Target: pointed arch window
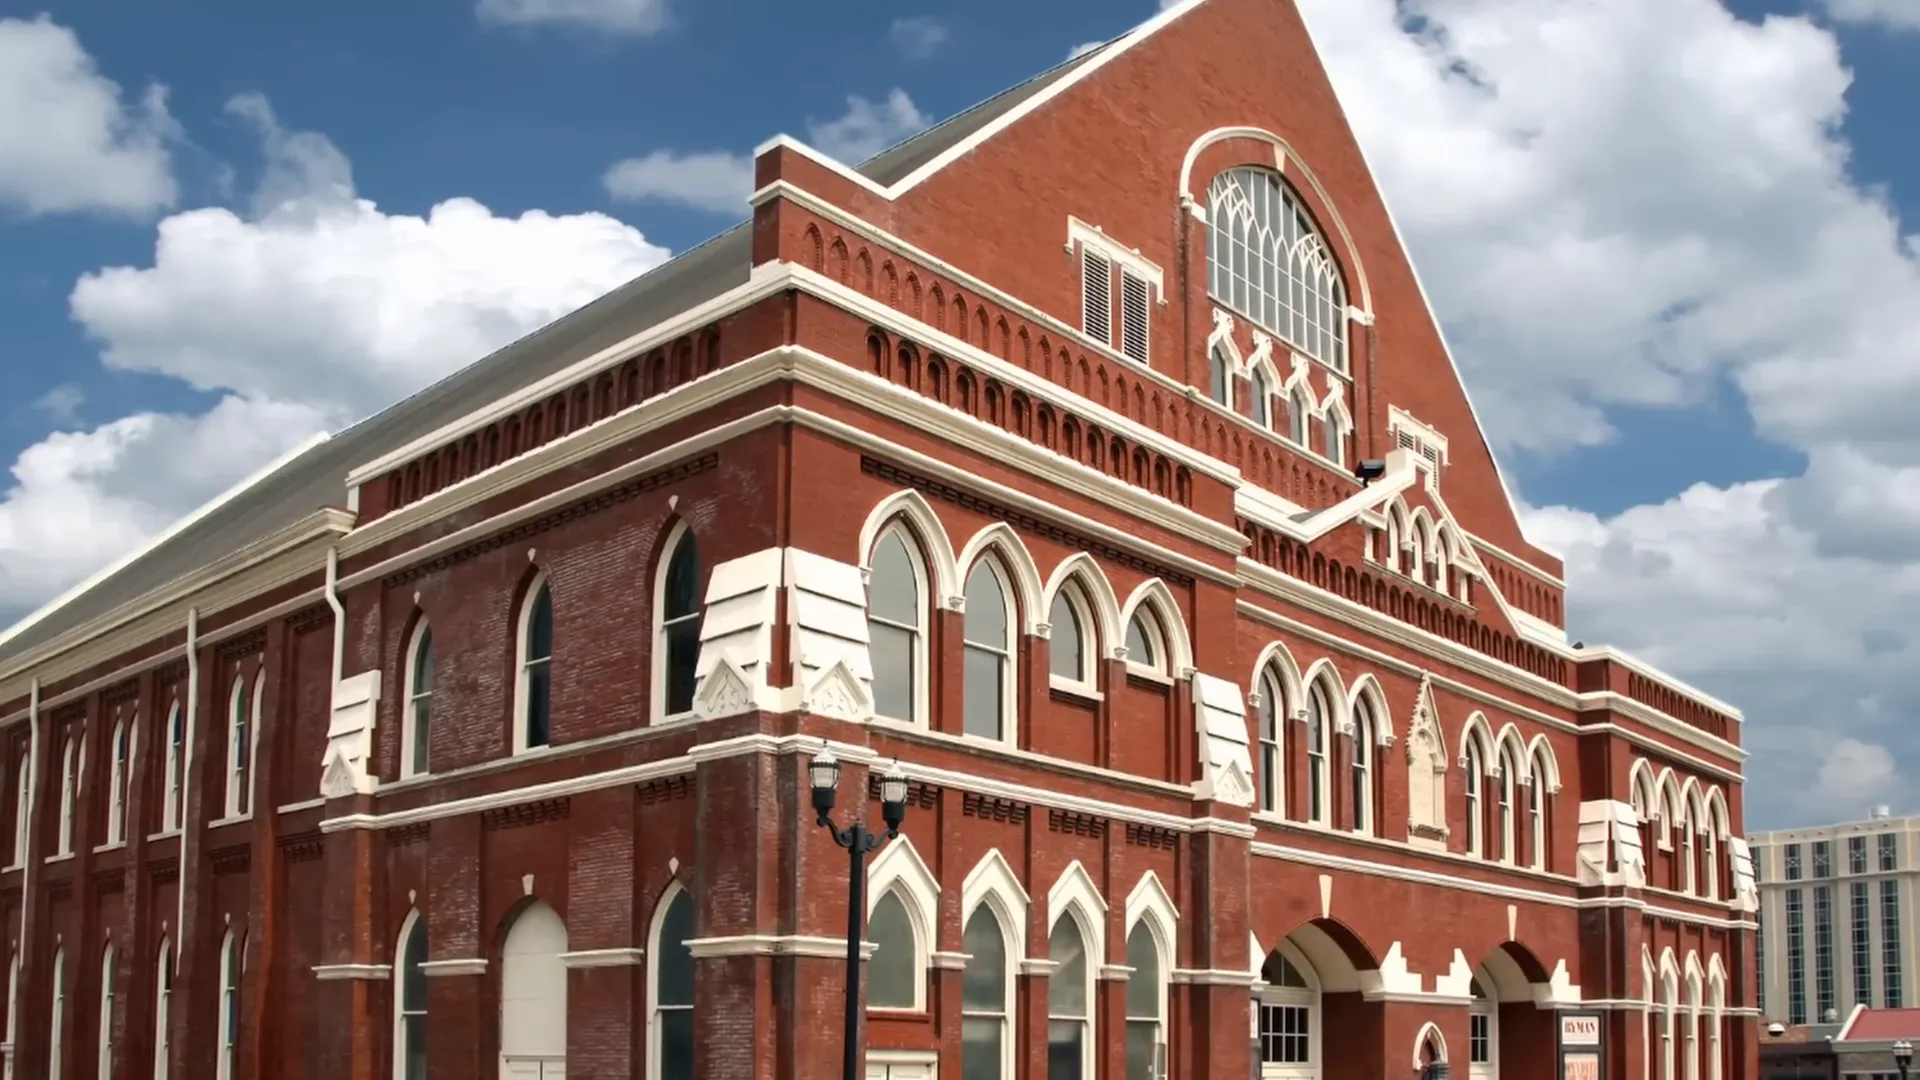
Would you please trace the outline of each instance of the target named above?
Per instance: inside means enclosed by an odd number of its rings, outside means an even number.
[[[1331,785],[1329,770],[1329,742],[1331,735],[1332,710],[1327,692],[1323,685],[1317,683],[1308,691],[1307,746],[1307,820],[1315,824],[1326,825],[1329,820],[1329,789]]]
[[[868,590],[868,618],[874,676],[873,687],[876,714],[891,719],[916,723],[926,722],[924,706],[927,663],[928,578],[916,544],[911,542],[901,526],[895,525],[882,534],[871,556]]]
[[[70,734],[63,743],[62,766],[62,784],[60,796],[56,854],[60,856],[70,855],[72,851],[77,795],[78,768],[78,740]]]
[[[1467,853],[1476,856],[1484,855],[1486,833],[1482,802],[1484,777],[1486,773],[1485,762],[1478,742],[1469,733],[1465,745],[1464,788],[1466,811],[1466,831]]]
[[[223,941],[220,957],[220,1009],[218,1021],[217,1066],[217,1080],[231,1080],[235,1077],[236,1047],[239,1040],[242,946],[234,933],[230,930]]]
[[[1306,978],[1301,965],[1277,948],[1266,957],[1261,972],[1262,985],[1257,990],[1257,1023],[1262,1076],[1279,1080],[1313,1080],[1318,1075],[1319,999],[1317,987]]]
[[[532,583],[522,607],[518,637],[517,700],[514,750],[520,752],[549,745],[551,737],[552,653],[554,614],[550,585],[543,573]]]
[[[404,723],[402,734],[402,778],[429,773],[430,758],[435,667],[434,643],[431,625],[423,616],[416,624],[407,654]]]
[[[912,919],[898,890],[888,889],[874,905],[868,919],[867,940],[875,944],[875,950],[867,965],[868,990],[867,1005],[872,1009],[912,1011],[920,1007],[918,988],[921,978],[917,942]]]
[[[117,720],[111,737],[109,789],[107,795],[107,843],[120,844],[126,839],[127,788],[130,762],[130,728],[124,717]]]
[[[1272,384],[1262,368],[1254,368],[1250,378],[1251,417],[1256,424],[1264,428],[1270,428],[1272,424]]]
[[[1143,918],[1130,932],[1127,942],[1127,964],[1132,970],[1128,978],[1126,993],[1126,1080],[1157,1080],[1165,1041],[1165,984],[1161,950],[1151,927]]]
[[[248,812],[248,784],[250,740],[249,732],[252,707],[247,679],[241,675],[236,675],[229,702],[227,730],[227,771],[224,796],[224,816],[228,818],[243,816]]]
[[[1544,749],[1533,753],[1531,769],[1532,782],[1528,790],[1529,808],[1529,832],[1532,844],[1531,865],[1535,870],[1545,870],[1549,866],[1551,843],[1551,827],[1548,807],[1550,774]]]
[[[691,895],[677,887],[658,920],[650,952],[653,1010],[653,1075],[660,1080],[694,1080],[694,1041],[695,978],[692,954],[688,944],[695,936],[695,908]]]
[[[179,831],[184,816],[183,763],[184,739],[184,719],[180,704],[176,701],[170,706],[166,726],[166,750],[163,766],[164,791],[162,825],[162,832]]]
[[[1076,915],[1066,911],[1056,922],[1049,936],[1048,959],[1056,965],[1048,980],[1048,1063],[1047,1080],[1087,1080],[1092,1074],[1095,1044],[1092,1035],[1092,965],[1089,960],[1085,936]]]
[[[1717,823],[1713,814],[1709,812],[1701,836],[1703,847],[1704,895],[1712,901],[1720,898],[1720,858],[1717,835]]]
[[[1302,390],[1296,389],[1289,397],[1289,423],[1288,440],[1305,449],[1307,443],[1311,407],[1308,397]]]
[[[1367,699],[1362,698],[1354,703],[1354,722],[1351,751],[1352,828],[1356,833],[1371,834],[1374,829],[1374,791],[1372,760],[1376,736],[1376,727],[1371,704]]]
[[[152,1076],[154,1080],[167,1080],[170,1052],[170,1037],[171,1025],[170,1014],[173,968],[170,942],[163,938],[160,944],[156,975],[155,1024]]]
[[[1347,368],[1346,289],[1320,232],[1290,185],[1274,170],[1242,166],[1219,174],[1209,188],[1209,294],[1316,360],[1343,372]]]
[[[1323,430],[1324,456],[1336,464],[1345,464],[1346,457],[1345,442],[1345,426],[1337,410],[1328,409],[1323,418]]]
[[[1693,895],[1698,889],[1698,868],[1696,860],[1696,844],[1695,837],[1699,827],[1699,819],[1695,811],[1695,806],[1690,803],[1687,808],[1680,827],[1681,841],[1679,856],[1682,865],[1681,876],[1682,891]]]
[[[1168,667],[1169,661],[1166,636],[1158,616],[1149,606],[1142,604],[1129,621],[1126,634],[1127,661],[1131,667],[1169,675]]]
[[[1231,408],[1232,364],[1231,359],[1223,347],[1215,346],[1209,353],[1209,369],[1210,375],[1209,396],[1217,403]]]
[[[14,773],[15,806],[14,811],[14,848],[11,866],[23,866],[28,858],[31,818],[31,761],[27,752],[23,751],[17,758]]]
[[[1013,694],[1012,672],[1014,611],[1004,577],[991,559],[983,559],[970,571],[966,585],[963,706],[965,734],[996,740],[1010,739],[1012,732],[1008,722]]]
[[[1278,814],[1284,807],[1284,779],[1286,770],[1283,733],[1287,707],[1282,681],[1270,666],[1262,672],[1258,687],[1260,702],[1258,707],[1260,750],[1260,810]]]
[[[1070,583],[1061,587],[1052,604],[1049,615],[1050,631],[1048,645],[1050,676],[1055,680],[1071,684],[1080,688],[1090,688],[1094,680],[1093,660],[1096,647],[1088,630],[1087,604],[1076,586]]]
[[[968,1080],[1006,1080],[1012,996],[1005,932],[990,903],[980,903],[964,924],[962,950],[968,955],[962,977],[962,1048],[961,1075]]]
[[[1519,768],[1510,748],[1503,748],[1499,753],[1496,795],[1497,801],[1497,837],[1499,844],[1499,861],[1511,864],[1516,862],[1515,811],[1515,789],[1519,774]]]
[[[429,938],[425,920],[418,911],[413,911],[403,927],[396,955],[399,959],[398,990],[395,996],[395,1041],[394,1064],[395,1080],[426,1080],[428,1038],[427,987],[424,965],[428,957]]]
[[[56,947],[53,957],[50,1021],[50,1042],[47,1057],[49,1078],[62,1076],[63,1037],[66,989],[63,947]]]
[[[18,1044],[18,1011],[20,992],[21,957],[17,947],[11,954],[8,973],[7,1005],[5,1017],[4,1064],[7,1080],[12,1080],[13,1055]]]
[[[116,968],[114,947],[110,944],[104,948],[100,981],[100,1005],[98,1015],[99,1028],[97,1037],[98,1059],[97,1077],[103,1080],[111,1078],[114,1058],[114,1012],[116,996]]]
[[[670,552],[656,589],[656,678],[660,680],[659,716],[667,720],[692,714],[700,646],[701,602],[698,544],[690,528],[682,524],[677,537],[671,541]]]

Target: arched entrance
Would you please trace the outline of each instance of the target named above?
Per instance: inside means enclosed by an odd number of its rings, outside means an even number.
[[[558,915],[545,904],[535,900],[521,910],[514,920],[503,947],[500,1004],[500,1075],[503,1080],[564,1080],[568,1032],[567,973],[561,957],[567,950],[567,929]]]
[[[1533,953],[1514,941],[1495,947],[1475,969],[1471,986],[1466,1073],[1468,1080],[1517,1080],[1553,1074],[1556,1012],[1540,1006],[1536,989],[1546,984],[1550,976]]]
[[[1252,951],[1261,975],[1254,991],[1256,1053],[1262,1080],[1338,1080],[1375,1076],[1381,1063],[1375,1023],[1379,1004],[1365,1001],[1360,991],[1360,973],[1378,967],[1363,943],[1346,927],[1331,920],[1318,920],[1302,925],[1267,951],[1255,939]],[[1360,1032],[1374,1033],[1371,1051],[1354,1040]]]

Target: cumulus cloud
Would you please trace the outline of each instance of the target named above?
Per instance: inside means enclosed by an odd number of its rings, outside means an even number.
[[[1920,0],[1825,0],[1825,6],[1829,14],[1839,22],[1876,25],[1889,29],[1909,31],[1920,30]]]
[[[566,25],[604,33],[638,36],[652,35],[666,28],[669,18],[667,0],[477,0],[476,15],[483,24],[501,26]]]
[[[1608,414],[1621,405],[1686,409],[1729,382],[1743,395],[1760,436],[1804,452],[1806,471],[1723,487],[1696,486],[1669,500],[1605,518],[1564,506],[1529,510],[1529,533],[1566,554],[1574,635],[1619,644],[1745,707],[1753,779],[1749,813],[1758,824],[1864,811],[1920,749],[1904,720],[1920,708],[1919,651],[1907,626],[1920,595],[1920,432],[1905,419],[1920,407],[1920,254],[1886,201],[1850,180],[1844,122],[1850,78],[1834,35],[1805,17],[1741,21],[1716,0],[1302,0],[1308,23],[1418,262],[1497,444],[1535,454],[1618,438]]]
[[[80,278],[70,296],[71,311],[111,367],[165,376],[214,396],[206,413],[136,413],[96,427],[58,431],[19,455],[0,505],[0,610],[20,611],[64,589],[267,462],[318,432],[337,429],[575,308],[665,260],[668,254],[630,227],[602,214],[497,216],[473,199],[450,198],[421,215],[389,214],[354,191],[348,159],[324,136],[284,129],[263,97],[243,95],[231,106],[258,126],[266,159],[248,216],[215,207],[182,212],[160,221],[151,265],[108,267]]]
[[[919,60],[928,58],[948,39],[948,29],[942,22],[931,16],[895,18],[889,27],[889,37],[896,49],[909,59]]]
[[[179,132],[167,109],[165,88],[150,85],[137,101],[124,100],[121,87],[101,74],[75,34],[44,15],[34,19],[0,18],[0,208],[33,214],[87,211],[143,215],[171,206],[178,195],[167,147]]]
[[[609,195],[617,200],[656,201],[719,214],[744,216],[753,186],[753,168],[750,156],[721,150],[689,152],[661,150],[617,162],[604,172],[602,182]],[[925,128],[930,122],[904,91],[896,88],[880,103],[851,95],[845,114],[826,122],[808,121],[809,144],[848,165],[855,165]]]

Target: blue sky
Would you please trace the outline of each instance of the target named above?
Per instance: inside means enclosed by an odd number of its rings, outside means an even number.
[[[700,206],[702,182],[733,192],[745,152],[780,131],[851,152],[957,111],[1155,13],[1155,0],[814,5],[735,0],[530,0],[152,5],[78,0],[42,7],[0,2],[0,44],[39,16],[72,37],[91,65],[60,86],[117,84],[104,140],[152,138],[170,193],[51,198],[88,147],[0,186],[0,460],[24,458],[0,520],[0,613],[20,612],[245,471],[233,463],[284,449],[281,428],[339,424],[506,333],[527,329],[739,216]],[[1577,635],[1622,642],[1757,713],[1751,731],[1767,773],[1820,794],[1758,811],[1761,820],[1853,812],[1863,790],[1897,792],[1908,746],[1893,721],[1919,702],[1903,608],[1892,601],[1920,593],[1920,555],[1863,548],[1888,522],[1860,522],[1862,500],[1886,500],[1920,523],[1920,453],[1878,411],[1920,406],[1920,377],[1860,389],[1843,376],[1920,329],[1825,348],[1770,325],[1792,303],[1852,327],[1877,324],[1916,293],[1838,302],[1914,269],[1898,223],[1920,220],[1920,142],[1903,135],[1920,89],[1920,16],[1906,0],[1793,1],[1619,0],[1602,16],[1589,0],[1418,0],[1427,35],[1393,23],[1390,0],[1302,0],[1305,12],[1411,240],[1536,535],[1568,555]],[[234,244],[270,232],[313,240],[296,217],[345,192],[379,205],[350,243],[259,255],[261,278],[313,263],[351,281],[365,260],[405,261],[399,220],[464,195],[492,212],[476,236],[541,237],[536,265],[578,267],[547,292],[496,265],[452,286],[468,247],[443,245],[423,269],[366,271],[455,312],[430,362],[364,373],[353,334],[274,324],[331,286],[319,280],[235,299],[182,284],[194,267],[245,265]],[[1546,18],[1621,38],[1621,62],[1593,73],[1591,97],[1536,116],[1547,85],[1522,42]],[[20,85],[0,75],[0,151],[58,140]],[[1536,278],[1582,284],[1503,305],[1488,301],[1478,271],[1516,259]],[[1809,634],[1850,644],[1773,706],[1779,650],[1805,653]],[[1491,163],[1434,163],[1416,153],[1414,130],[1497,140]],[[1808,580],[1886,582],[1887,607],[1842,606],[1806,591]],[[198,224],[196,256],[156,270],[156,229]],[[1723,283],[1761,256],[1806,260],[1805,274]],[[1823,207],[1833,225],[1771,230],[1766,217],[1803,203]],[[1616,175],[1586,155],[1612,138],[1646,163]],[[1634,100],[1635,88],[1664,78],[1690,89],[1679,107]],[[109,266],[138,271],[84,304],[75,284]],[[26,508],[64,506],[66,530],[26,529]],[[1448,182],[1474,193],[1513,184],[1513,214],[1480,195],[1441,198]],[[1745,558],[1758,568],[1737,587],[1715,585],[1713,571]],[[1724,207],[1730,219],[1696,230],[1671,214]],[[1444,70],[1462,58],[1493,86],[1465,89]],[[651,156],[638,181],[609,187],[609,168]],[[1579,317],[1551,323],[1514,314],[1564,304]],[[235,415],[218,444],[207,434],[224,401]],[[1799,554],[1838,561],[1786,576]],[[399,357],[390,328],[369,351]],[[356,389],[329,397],[321,383],[336,375]],[[1726,629],[1761,623],[1735,650]],[[1679,233],[1693,245],[1678,256],[1660,241]],[[1535,221],[1578,221],[1558,238]],[[1607,77],[1641,64],[1658,78]]]

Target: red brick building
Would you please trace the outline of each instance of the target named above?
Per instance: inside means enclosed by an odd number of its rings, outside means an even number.
[[[1583,1053],[1605,1078],[1755,1078],[1751,865],[1742,841],[1738,713],[1614,651],[1566,640],[1560,560],[1527,543],[1419,283],[1300,20],[1285,0],[1191,1],[850,171],[785,138],[760,149],[751,221],[354,428],[303,449],[9,633],[0,647],[11,851],[0,894],[12,964],[5,1050],[16,1078],[819,1078],[838,1070],[848,863],[808,810],[806,761],[826,743],[845,765],[840,806],[878,820],[872,771],[896,760],[911,780],[904,834],[870,863],[866,1072],[878,1078],[1146,1076],[1376,1080],[1445,1060],[1456,1077],[1539,1080]]]

